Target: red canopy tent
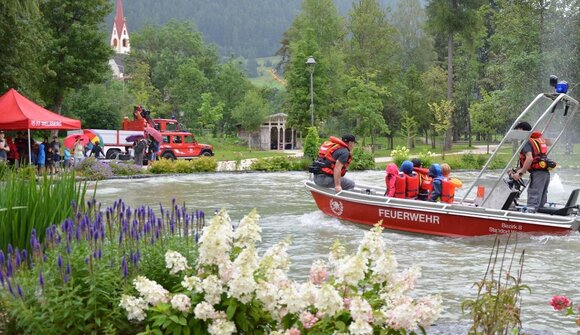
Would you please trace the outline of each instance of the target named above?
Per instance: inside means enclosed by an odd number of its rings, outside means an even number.
[[[29,140],[30,138],[30,130],[60,130],[81,129],[81,124],[80,120],[68,118],[52,112],[40,106],[29,100],[13,89],[10,90],[0,97],[0,130],[27,130]],[[30,140],[29,142],[29,154],[30,152]]]
[[[80,120],[71,119],[52,112],[40,106],[29,100],[13,89],[11,89],[0,97],[0,129],[5,130],[62,130],[81,129],[81,124]]]

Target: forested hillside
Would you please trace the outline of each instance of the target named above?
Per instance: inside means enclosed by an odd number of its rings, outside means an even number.
[[[140,30],[145,24],[164,24],[171,19],[186,20],[194,22],[207,41],[216,44],[223,56],[240,55],[246,58],[264,57],[273,55],[279,47],[283,34],[291,25],[293,19],[299,13],[302,0],[164,0],[124,0],[124,13],[127,19],[130,33]],[[352,7],[352,0],[334,0],[338,9],[344,16]],[[383,7],[390,6],[395,0],[380,0]],[[107,18],[107,26],[112,27],[113,14]]]

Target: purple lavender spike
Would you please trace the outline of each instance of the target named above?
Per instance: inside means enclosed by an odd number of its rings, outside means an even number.
[[[195,233],[195,242],[198,243],[199,241],[199,234],[197,230]]]
[[[155,242],[155,235],[152,234],[150,239],[150,243],[152,246]]]
[[[5,256],[3,250],[0,250],[0,267],[4,265],[5,261]]]
[[[67,261],[65,273],[68,274],[72,273],[71,272],[71,267],[69,262]]]
[[[123,241],[123,234],[121,231],[119,234],[118,241],[119,245],[121,245]]]
[[[4,275],[2,269],[0,269],[0,283],[2,286],[2,288],[5,288],[5,282]]]
[[[47,255],[43,255],[43,262],[46,262],[47,260]]]
[[[59,269],[62,270],[63,262],[62,257],[59,253],[57,260],[57,264]]]
[[[102,257],[102,249],[100,248],[98,250],[98,255],[97,253],[98,256],[99,261]]]
[[[81,230],[80,226],[77,226],[75,230],[75,238],[77,242],[80,242],[81,240]]]
[[[84,264],[89,264],[90,260],[89,257],[85,257],[84,262],[86,263]]]
[[[71,249],[70,244],[67,243],[66,250],[67,254],[71,255],[69,254],[71,254]]]
[[[12,261],[8,260],[6,266],[6,275],[7,277],[11,277],[13,272],[13,268]]]
[[[126,258],[127,257],[123,256],[121,264],[122,274],[123,272],[123,278],[127,278],[128,276],[128,269],[127,265]]]
[[[24,297],[22,289],[20,285],[17,285],[17,290],[18,294],[22,300],[23,298],[24,300]]]
[[[7,247],[8,256],[9,255],[10,255],[14,253],[13,246],[9,243]]]
[[[71,200],[71,206],[73,210],[73,212],[76,212],[77,206],[76,202],[73,198],[73,200]]]
[[[97,252],[95,249],[92,254],[92,257],[95,259],[97,259],[97,255],[98,257]]]
[[[22,261],[21,260],[21,256],[18,248],[16,248],[15,251],[15,255],[16,267],[18,268],[20,265]]]
[[[69,281],[69,275],[65,274],[63,280],[64,278],[64,283],[68,283]]]
[[[21,254],[23,263],[24,261],[25,263],[28,258],[28,254],[26,249],[22,249]]]
[[[43,288],[44,288],[44,286],[45,282],[42,270],[40,270],[39,273],[39,278],[38,278],[40,286]]]
[[[11,283],[9,279],[6,280],[7,283],[9,292],[15,297],[16,297],[16,296],[13,290]]]

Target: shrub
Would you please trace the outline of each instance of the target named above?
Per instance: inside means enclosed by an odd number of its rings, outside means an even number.
[[[318,157],[318,152],[319,148],[322,143],[318,133],[318,129],[315,127],[309,127],[307,135],[305,139],[304,148],[304,157],[310,159],[311,162]]]
[[[129,164],[118,161],[113,161],[109,163],[109,165],[114,175],[127,176],[137,175],[140,174],[147,173],[147,171],[145,170],[140,166],[133,164]]]
[[[174,160],[176,161],[172,161],[173,168],[172,169],[174,173],[185,174],[194,172],[193,164],[192,161],[184,160]]]
[[[283,156],[275,156],[277,157],[264,158],[260,158],[252,162],[250,166],[250,170],[261,171],[306,171],[311,163],[311,160],[307,158],[303,158]]]
[[[423,167],[427,167],[427,168],[434,163],[433,158],[436,155],[430,151],[426,151],[428,152],[423,152],[419,153],[418,158],[421,160],[422,164]]]
[[[133,282],[137,295],[124,295],[121,300],[130,320],[144,321],[150,334],[208,334],[335,334],[340,333],[363,334],[386,334],[397,335],[422,333],[440,314],[441,297],[412,298],[409,294],[420,271],[416,266],[399,274],[396,260],[391,251],[386,250],[381,228],[378,224],[366,234],[356,253],[348,256],[340,243],[334,243],[327,261],[319,260],[312,264],[307,282],[299,283],[289,279],[287,273],[290,264],[287,253],[288,241],[279,242],[258,256],[256,242],[261,241],[261,229],[257,222],[259,217],[254,210],[242,219],[235,232],[228,216],[224,211],[215,216],[200,238],[198,262],[193,264],[177,252],[166,252],[165,257],[170,276],[175,276],[182,285],[171,287],[161,285],[145,277],[137,277]]]
[[[367,170],[375,168],[375,161],[374,157],[372,153],[361,148],[355,148],[353,152],[353,160],[349,166],[349,170]]]
[[[410,152],[409,149],[404,146],[402,147],[396,147],[393,151],[392,149],[391,156],[392,158],[394,163],[398,166],[400,166],[405,160],[409,160],[410,156]],[[423,163],[423,166],[429,166],[425,163]]]
[[[10,248],[6,254],[1,254],[0,269],[0,280],[5,288],[0,290],[0,298],[7,314],[0,316],[7,318],[8,333],[35,334],[134,334],[144,329],[140,325],[129,323],[119,305],[123,293],[130,293],[129,283],[137,276],[142,275],[154,278],[167,287],[173,287],[179,284],[175,277],[164,275],[165,261],[163,255],[169,250],[177,251],[190,262],[194,262],[197,256],[196,239],[204,224],[204,213],[198,211],[189,213],[185,207],[176,206],[175,200],[166,211],[161,205],[159,218],[152,208],[141,206],[132,210],[120,200],[101,213],[99,204],[91,200],[86,211],[73,216],[62,223],[48,228],[46,240],[41,244],[34,230],[30,237],[31,248],[29,252]]]
[[[111,178],[113,174],[111,167],[106,163],[101,162],[93,157],[88,157],[81,162],[75,169],[79,174],[88,179],[93,180],[101,180]]]
[[[172,160],[162,158],[156,161],[152,162],[148,169],[149,172],[155,174],[159,174],[174,173],[175,171],[175,165],[174,165]]]
[[[194,172],[214,172],[217,170],[218,162],[217,164],[217,159],[214,157],[200,157],[200,158],[193,160],[192,163]]]

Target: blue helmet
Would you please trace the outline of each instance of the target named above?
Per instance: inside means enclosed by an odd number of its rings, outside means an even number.
[[[408,175],[412,174],[413,172],[413,164],[411,161],[407,160],[406,160],[401,164],[400,169],[400,171]]]
[[[439,164],[435,163],[430,166],[428,174],[430,177],[434,178],[442,176],[442,172],[441,167]]]

